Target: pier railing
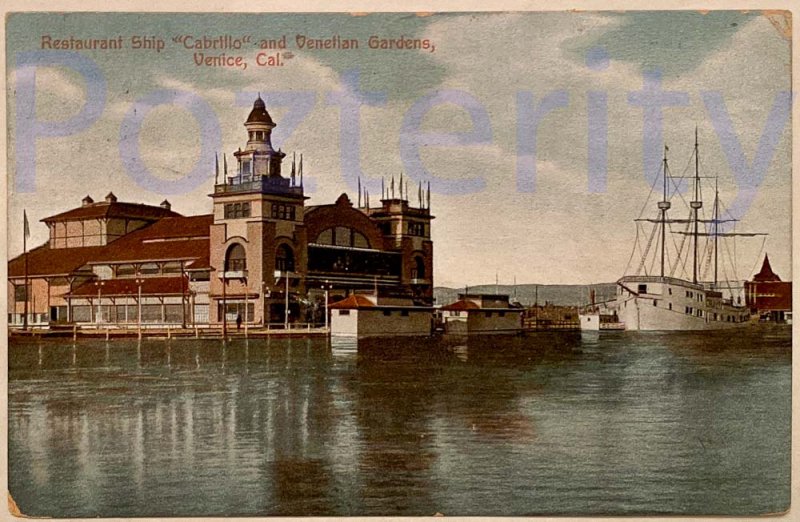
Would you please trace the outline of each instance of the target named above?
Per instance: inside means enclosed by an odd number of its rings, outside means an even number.
[[[223,329],[221,324],[197,324],[184,327],[179,324],[168,323],[107,323],[88,323],[80,324],[44,326],[30,327],[27,331],[20,328],[8,328],[11,334],[17,336],[45,336],[100,337],[108,339],[115,337],[129,337],[133,336],[166,338],[181,337],[222,337]],[[227,337],[262,337],[272,335],[324,335],[329,333],[329,328],[317,323],[289,323],[288,327],[283,323],[253,324],[239,328],[234,324],[227,323]]]

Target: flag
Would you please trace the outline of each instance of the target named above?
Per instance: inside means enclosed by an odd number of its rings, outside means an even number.
[[[23,226],[24,230],[23,231],[24,238],[26,239],[30,237],[30,231],[29,224],[26,212],[27,211],[23,210],[23,222],[24,220]]]

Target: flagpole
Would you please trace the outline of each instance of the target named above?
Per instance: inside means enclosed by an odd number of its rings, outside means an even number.
[[[29,230],[26,212],[24,209],[23,214],[23,244],[24,266],[24,285],[25,293],[23,323],[23,330],[27,330],[28,326],[28,305],[29,295],[28,280],[29,276],[28,271],[27,237]]]

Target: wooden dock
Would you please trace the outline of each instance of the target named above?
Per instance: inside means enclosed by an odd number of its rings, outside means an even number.
[[[223,339],[223,330],[219,327],[211,327],[149,326],[141,329],[126,327],[122,328],[115,325],[82,327],[74,326],[66,327],[62,326],[50,328],[30,328],[26,330],[15,328],[9,329],[9,340],[38,339],[103,339],[107,340],[118,339],[135,339],[139,338],[154,339]],[[330,334],[328,328],[305,324],[303,325],[292,325],[288,328],[270,326],[266,327],[232,328],[227,328],[227,339],[235,339],[285,337],[297,338],[320,337],[326,337]]]

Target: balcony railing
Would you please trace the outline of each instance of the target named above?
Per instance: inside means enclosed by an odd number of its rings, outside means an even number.
[[[228,271],[220,272],[219,275],[220,279],[228,280],[235,279],[233,280],[240,279],[246,279],[248,276],[248,270],[230,270]]]
[[[257,176],[256,179],[244,179],[240,182],[234,177],[232,183],[215,185],[214,190],[216,194],[255,192],[273,194],[303,196],[303,186],[292,185],[290,179],[279,177],[275,177]]]

